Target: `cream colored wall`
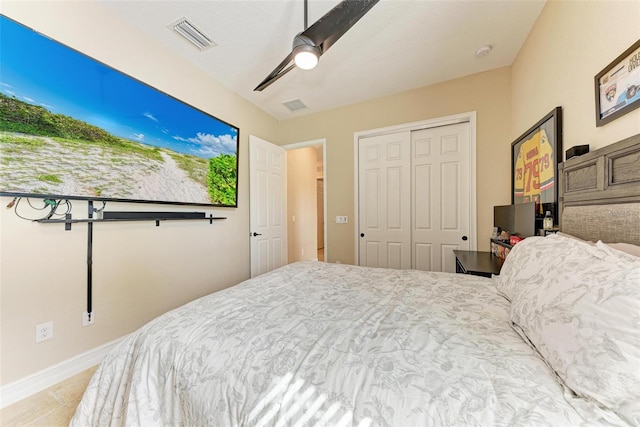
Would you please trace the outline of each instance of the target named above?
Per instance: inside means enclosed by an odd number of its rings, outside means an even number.
[[[4,208],[12,199],[0,198],[0,334],[1,356],[0,384],[5,385],[127,334],[156,316],[195,298],[232,285],[249,277],[248,145],[248,134],[254,134],[269,140],[277,140],[278,124],[275,119],[215,82],[177,56],[157,45],[143,34],[124,24],[94,2],[2,1],[2,13],[94,58],[240,128],[239,208],[235,209],[204,209],[161,205],[109,204],[110,210],[203,210],[229,218],[211,225],[207,222],[164,222],[157,228],[153,222],[95,224],[94,231],[93,276],[95,325],[81,328],[81,313],[86,310],[86,225],[76,224],[71,231],[64,231],[63,225],[41,225],[18,219],[11,210]],[[35,344],[35,324],[54,321],[54,339]],[[86,201],[73,203],[73,217],[86,217]]]
[[[477,110],[477,180],[479,249],[486,249],[492,223],[492,205],[509,203],[510,143],[556,105],[564,106],[564,149],[589,142],[592,150],[640,132],[640,108],[600,128],[595,127],[593,76],[640,37],[640,1],[549,1],[512,67],[504,68],[316,114],[285,120],[280,123],[229,91],[118,20],[94,2],[2,1],[2,13],[209,113],[240,127],[240,164],[239,209],[212,210],[229,218],[212,226],[198,223],[164,223],[157,229],[153,223],[101,224],[95,225],[94,254],[94,297],[95,325],[82,329],[79,318],[85,309],[86,262],[86,226],[76,224],[70,232],[57,225],[40,225],[17,219],[5,206],[11,199],[0,199],[0,355],[1,359],[0,384],[6,384],[126,334],[156,316],[187,301],[235,283],[249,276],[248,205],[247,135],[252,134],[285,144],[327,137],[327,165],[325,185],[328,197],[328,233],[329,261],[354,262],[354,183],[353,132]],[[39,344],[34,344],[34,325],[53,319],[56,338]],[[75,203],[74,216],[83,217],[87,204]],[[349,215],[349,224],[334,224],[335,215]],[[142,209],[141,205],[124,205],[117,209]],[[165,207],[150,205],[144,208],[159,210]]]
[[[598,129],[595,124],[595,103],[594,76],[621,54],[640,38],[640,1],[553,1],[548,1],[512,67],[512,121],[511,136],[514,140],[556,106],[563,106],[563,151],[575,145],[589,144],[592,151],[640,132],[640,109],[635,110]]]
[[[288,262],[294,262],[304,260],[313,260],[317,258],[317,208],[316,185],[316,149],[312,147],[307,147],[287,151],[287,173],[288,249]],[[292,220],[295,215],[295,221]]]
[[[563,151],[575,145],[588,144],[594,150],[640,132],[640,108],[600,128],[595,127],[594,76],[640,37],[640,1],[551,1],[547,3],[513,65],[509,67],[328,111],[282,121],[280,125],[280,140],[282,144],[323,137],[327,137],[327,177],[325,185],[328,198],[328,234],[329,262],[354,263],[354,234],[353,221],[345,225],[330,221],[337,215],[349,215],[351,219],[354,213],[353,132],[443,116],[473,110],[477,111],[477,201],[479,250],[486,250],[494,205],[510,203],[510,143],[558,105],[563,107]]]
[[[286,144],[326,137],[326,154],[325,189],[328,198],[327,215],[329,262],[354,263],[354,132],[406,123],[471,111],[477,111],[477,183],[478,249],[487,250],[493,222],[493,205],[509,203],[510,157],[509,147],[510,141],[510,68],[502,68],[448,82],[315,114],[285,120],[280,123],[280,144]],[[335,215],[349,215],[349,224],[335,224]]]

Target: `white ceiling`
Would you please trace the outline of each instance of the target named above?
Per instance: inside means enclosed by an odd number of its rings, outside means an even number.
[[[204,71],[217,81],[278,119],[285,119],[392,94],[512,64],[544,5],[544,0],[505,0],[497,1],[475,0],[382,0],[377,4],[322,56],[317,68],[307,71],[295,69],[260,93],[252,90],[289,54],[294,35],[303,30],[303,0],[184,0],[180,1],[98,0],[108,9]],[[167,26],[184,16],[218,44],[214,47],[201,52]],[[309,0],[309,26],[337,4],[337,0]],[[308,108],[294,112],[289,111],[282,103],[299,98]],[[484,44],[494,47],[488,56],[477,58],[473,53]]]

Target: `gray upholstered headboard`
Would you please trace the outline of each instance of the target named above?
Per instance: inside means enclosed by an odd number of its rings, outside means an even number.
[[[640,134],[639,134],[584,155],[570,159],[559,165],[559,208],[560,228],[564,232],[589,241],[622,242],[640,245]]]

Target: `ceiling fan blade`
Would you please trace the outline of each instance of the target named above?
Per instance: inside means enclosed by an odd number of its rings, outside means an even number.
[[[320,48],[321,54],[325,52],[343,35],[380,0],[344,0],[337,5],[317,21],[300,34],[313,42],[315,46]]]
[[[294,52],[290,52],[286,58],[253,90],[256,91],[261,91],[273,83],[281,77],[290,71],[295,67],[295,63],[287,67],[287,65],[292,61],[293,53]]]

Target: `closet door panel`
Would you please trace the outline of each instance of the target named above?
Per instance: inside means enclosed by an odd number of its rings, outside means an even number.
[[[407,269],[411,267],[411,208],[410,133],[404,132],[397,134],[363,138],[359,142],[359,245],[359,265]]]

